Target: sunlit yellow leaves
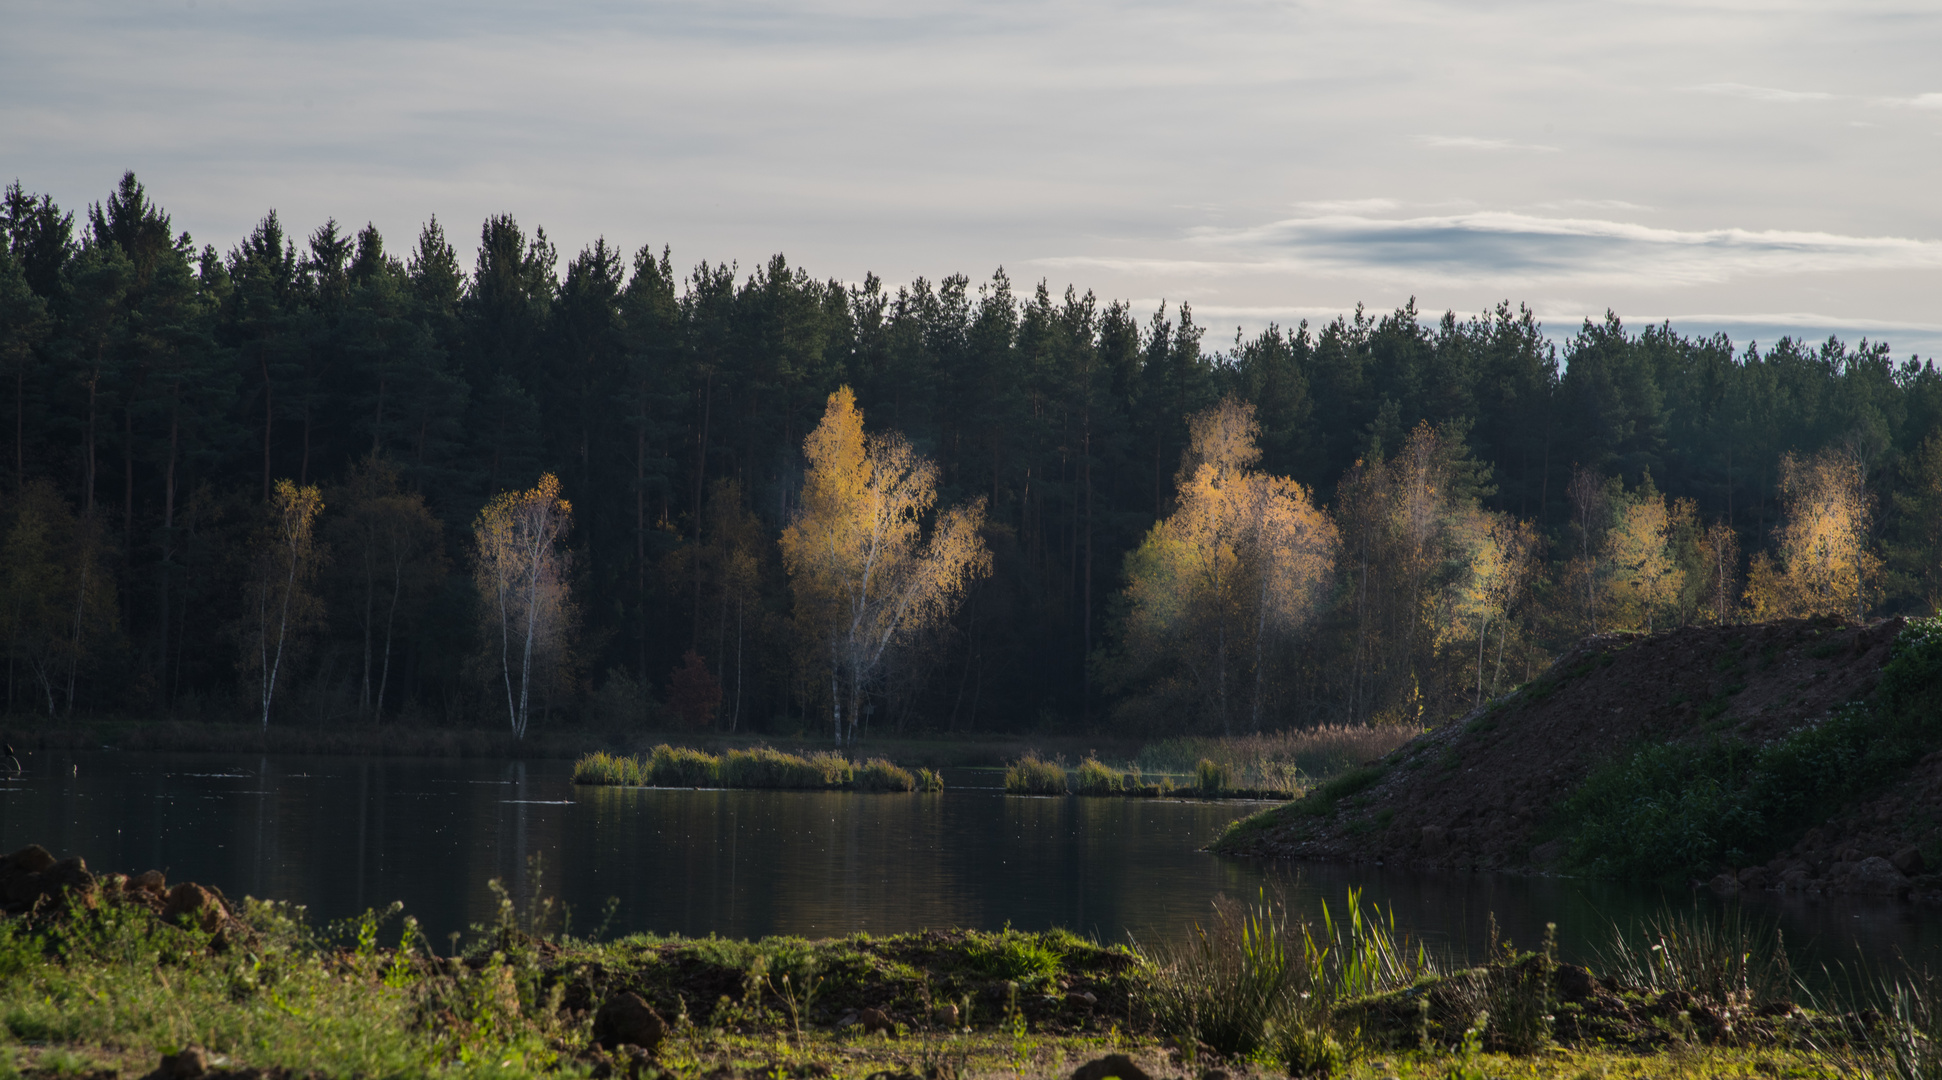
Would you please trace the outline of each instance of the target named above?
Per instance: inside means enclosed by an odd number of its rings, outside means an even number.
[[[1867,544],[1872,505],[1860,462],[1851,454],[1832,447],[1806,460],[1788,454],[1781,459],[1782,525],[1777,531],[1777,552],[1757,554],[1750,568],[1746,601],[1755,620],[1830,614],[1860,617],[1865,614],[1867,592],[1880,572],[1880,561]]]
[[[548,472],[531,490],[498,494],[481,509],[472,525],[475,543],[474,578],[484,603],[482,613],[490,652],[495,652],[514,736],[522,738],[528,726],[532,685],[540,671],[555,666],[565,652],[572,614],[567,580],[568,556],[561,545],[572,524],[572,505],[561,496],[560,480]]]
[[[936,501],[937,468],[896,432],[866,435],[853,392],[846,386],[829,396],[824,418],[805,441],[806,470],[800,511],[781,536],[783,562],[792,584],[798,629],[828,669],[836,739],[854,738],[861,700],[880,677],[891,650],[950,617],[971,581],[990,572],[990,556],[982,537],[985,511],[982,499],[941,513],[926,538],[923,526]]]

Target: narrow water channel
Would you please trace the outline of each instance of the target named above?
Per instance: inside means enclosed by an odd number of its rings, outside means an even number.
[[[812,937],[944,927],[1064,927],[1107,941],[1172,939],[1188,931],[1219,893],[1244,899],[1272,889],[1306,912],[1341,906],[1350,890],[1394,913],[1398,926],[1438,947],[1478,956],[1491,918],[1518,943],[1536,945],[1546,923],[1556,923],[1565,955],[1583,959],[1608,938],[1615,923],[1632,923],[1667,904],[1716,906],[1709,897],[1617,883],[1410,872],[1389,868],[1255,863],[1218,858],[1200,849],[1251,804],[1186,801],[1005,797],[989,772],[953,771],[946,794],[933,796],[572,787],[569,763],[106,752],[36,756],[28,776],[0,781],[0,851],[36,842],[105,870],[163,869],[171,879],[211,882],[230,894],[301,902],[316,920],[337,919],[400,900],[435,941],[493,917],[492,878],[524,897],[530,858],[541,860],[540,888],[569,904],[577,933],[594,930],[610,897],[618,902],[609,931],[741,937],[788,934]],[[1798,960],[1889,963],[1898,953],[1932,965],[1942,956],[1942,916],[1891,902],[1771,897],[1747,903],[1750,913],[1778,922]]]

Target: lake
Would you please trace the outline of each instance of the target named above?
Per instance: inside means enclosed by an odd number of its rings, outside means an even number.
[[[1709,896],[1613,883],[1329,865],[1268,864],[1219,858],[1200,849],[1256,803],[1006,797],[996,770],[948,770],[942,796],[573,787],[570,762],[104,753],[33,755],[23,778],[0,780],[0,851],[38,842],[61,856],[81,853],[97,871],[163,869],[170,879],[214,883],[230,896],[250,895],[305,904],[315,920],[331,920],[400,900],[435,942],[494,916],[493,878],[524,898],[530,858],[540,858],[540,888],[570,905],[575,933],[595,930],[610,897],[618,902],[609,932],[825,936],[944,927],[1039,929],[1060,926],[1108,941],[1177,939],[1223,894],[1245,899],[1271,888],[1307,912],[1342,904],[1350,888],[1392,911],[1400,926],[1438,946],[1478,956],[1491,916],[1519,944],[1536,945],[1547,922],[1557,923],[1564,954],[1582,959],[1609,937],[1614,923],[1631,923],[1666,904],[1717,906]],[[1942,955],[1942,918],[1896,902],[1770,897],[1747,902],[1749,911],[1779,923],[1800,960],[1885,961],[1901,952],[1934,965]]]

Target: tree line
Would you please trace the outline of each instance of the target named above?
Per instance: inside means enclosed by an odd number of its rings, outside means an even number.
[[[1524,678],[1582,633],[1822,612],[1851,616],[1935,609],[1942,589],[1942,376],[1882,343],[1782,339],[1765,349],[1605,317],[1555,345],[1526,307],[1427,318],[1411,304],[1210,343],[1186,304],[1144,311],[1067,287],[955,276],[896,286],[817,279],[779,255],[751,270],[596,242],[564,260],[543,230],[492,216],[468,269],[436,218],[400,251],[370,226],[291,233],[273,211],[228,251],[192,241],[130,173],[99,202],[72,212],[13,183],[0,207],[0,384],[12,399],[11,479],[0,493],[0,622],[10,711],[252,719],[260,723],[659,724],[742,730],[1245,730],[1337,720],[1435,721]],[[894,580],[853,577],[856,544],[901,558]]]

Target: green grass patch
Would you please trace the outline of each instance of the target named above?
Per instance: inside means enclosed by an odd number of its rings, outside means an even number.
[[[718,756],[700,750],[664,744],[654,747],[644,759],[598,752],[584,756],[575,763],[573,783],[588,785],[763,789],[777,790],[942,791],[942,777],[929,770],[910,771],[884,759],[872,759],[856,765],[834,752],[792,754],[769,747],[730,750]]]

